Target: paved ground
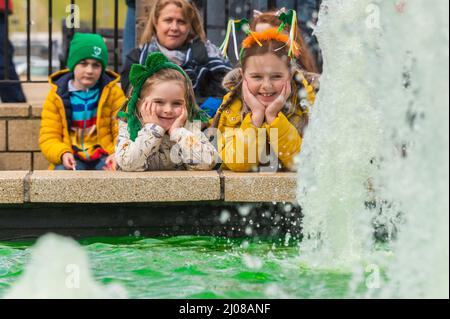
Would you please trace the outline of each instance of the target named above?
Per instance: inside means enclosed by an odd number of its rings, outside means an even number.
[[[43,103],[50,89],[50,85],[47,83],[23,83],[22,86],[24,91],[27,98],[28,103],[32,104],[37,103]]]

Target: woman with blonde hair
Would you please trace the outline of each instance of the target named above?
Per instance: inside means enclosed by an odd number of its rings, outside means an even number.
[[[221,103],[221,98],[225,92],[221,85],[222,79],[231,69],[229,62],[225,59],[218,48],[207,39],[199,12],[194,3],[186,0],[156,0],[152,6],[144,32],[141,38],[139,47],[132,50],[127,55],[121,75],[121,81],[123,90],[128,93],[129,85],[129,74],[131,65],[136,63],[143,64],[150,53],[155,52],[161,52],[172,62],[181,67],[187,74],[192,82],[197,101],[202,109],[212,116],[217,108]]]

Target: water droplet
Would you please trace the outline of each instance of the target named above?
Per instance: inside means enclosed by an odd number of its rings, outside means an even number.
[[[284,207],[284,211],[287,213],[292,211],[293,206],[290,204],[286,204]]]
[[[242,256],[242,260],[246,267],[253,269],[260,269],[263,267],[263,263],[261,259],[257,257],[245,254]]]
[[[231,215],[229,211],[227,210],[223,210],[220,215],[219,220],[222,224],[226,223],[230,219]]]
[[[247,205],[243,205],[245,206],[240,206],[238,209],[239,214],[244,217],[249,215],[251,208],[251,206]]]

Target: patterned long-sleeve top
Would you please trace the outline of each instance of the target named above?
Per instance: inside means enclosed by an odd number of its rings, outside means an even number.
[[[122,171],[148,171],[171,170],[212,170],[216,164],[218,159],[218,154],[215,148],[203,133],[198,129],[194,129],[193,123],[188,123],[182,128],[175,129],[170,136],[166,134],[163,128],[155,124],[145,124],[139,132],[134,142],[130,138],[127,128],[127,123],[121,120],[119,122],[119,132],[115,156],[117,163]]]

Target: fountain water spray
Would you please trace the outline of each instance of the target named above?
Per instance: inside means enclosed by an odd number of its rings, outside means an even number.
[[[449,3],[444,1],[390,1],[380,3],[383,33],[380,43],[379,65],[370,73],[383,75],[383,80],[378,83],[378,92],[383,92],[376,101],[383,115],[383,146],[380,150],[381,160],[375,183],[381,198],[388,199],[396,205],[384,208],[385,220],[392,220],[395,215],[402,214],[405,223],[399,227],[398,240],[393,244],[394,260],[389,263],[379,259],[378,263],[385,267],[387,280],[379,289],[371,292],[371,296],[410,298],[449,298],[449,132]]]
[[[115,285],[103,286],[94,281],[90,269],[87,255],[80,245],[72,239],[51,234],[47,234],[39,239],[32,249],[31,259],[27,265],[21,278],[12,287],[5,296],[6,299],[14,299],[18,298],[23,299],[81,299],[126,298],[126,292],[120,285]]]
[[[324,267],[347,266],[354,261],[359,260],[364,249],[362,245],[370,235],[369,220],[372,213],[366,207],[365,203],[370,199],[370,179],[373,175],[374,168],[371,162],[375,156],[379,133],[379,115],[374,106],[373,100],[375,79],[368,76],[371,56],[375,54],[374,45],[379,31],[367,27],[366,8],[370,1],[353,0],[339,1],[323,1],[319,14],[319,21],[315,31],[323,52],[324,71],[321,77],[321,88],[311,112],[311,121],[306,133],[298,164],[300,189],[297,196],[305,214],[303,224],[304,236],[301,248],[301,255],[309,265]]]
[[[448,69],[449,47],[448,3],[443,1],[333,1],[323,1],[316,32],[324,55],[324,70],[317,102],[311,113],[312,120],[306,136],[299,162],[299,201],[304,211],[304,240],[301,253],[309,264],[329,267],[338,264],[346,264],[360,257],[385,271],[387,280],[368,292],[371,297],[448,297],[448,254],[449,250],[448,211],[449,160],[448,115]],[[374,223],[387,225],[388,238],[394,241],[392,248],[394,255],[391,259],[371,254],[373,246],[371,241]],[[371,199],[376,205],[376,210],[365,209],[364,202]],[[394,229],[398,229],[397,240],[392,235]]]

